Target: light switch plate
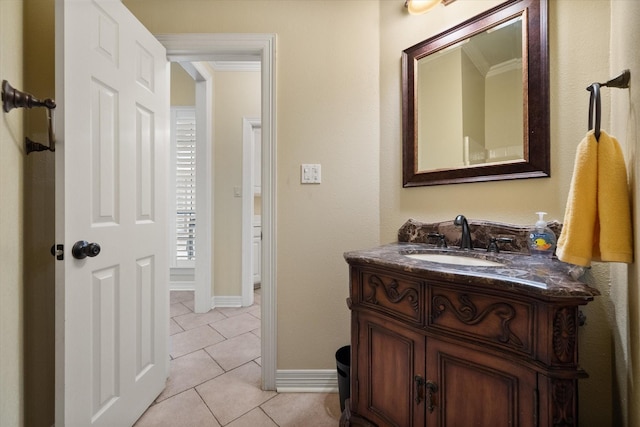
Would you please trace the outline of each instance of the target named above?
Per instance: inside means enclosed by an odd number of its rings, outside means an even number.
[[[301,184],[317,184],[321,183],[321,164],[301,164]]]

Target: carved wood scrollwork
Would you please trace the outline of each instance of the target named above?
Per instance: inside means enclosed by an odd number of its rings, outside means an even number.
[[[399,288],[398,282],[394,279],[387,284],[386,284],[376,275],[369,276],[369,285],[372,289],[372,294],[365,298],[365,301],[374,304],[378,304],[378,301],[376,297],[376,292],[378,288],[382,288],[388,300],[393,303],[400,303],[406,298],[412,308],[417,313],[419,308],[418,293],[414,288],[408,288],[399,293],[398,286]]]
[[[462,293],[459,297],[460,307],[456,308],[452,302],[445,295],[435,295],[432,300],[433,311],[432,312],[432,319],[435,319],[448,309],[455,315],[458,320],[467,325],[475,325],[479,324],[486,319],[489,314],[493,313],[501,319],[501,334],[497,336],[498,341],[505,344],[509,344],[518,347],[523,347],[523,342],[510,330],[510,322],[515,317],[516,311],[512,306],[504,302],[496,303],[490,305],[480,312],[472,302],[468,295]]]
[[[561,427],[574,426],[575,424],[574,403],[574,385],[572,380],[553,379],[552,382],[553,419],[553,427]]]
[[[556,311],[553,323],[553,347],[554,353],[558,360],[563,363],[568,363],[573,361],[576,348],[576,341],[577,327],[575,315],[573,310],[565,307]]]

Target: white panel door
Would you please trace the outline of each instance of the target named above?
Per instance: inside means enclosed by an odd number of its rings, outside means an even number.
[[[56,0],[56,87],[58,144],[56,148],[56,241],[64,244],[64,259],[56,262],[56,426],[131,426],[164,388],[168,372],[168,227],[167,223],[168,155],[168,65],[164,48],[118,0]],[[97,256],[78,259],[71,254],[74,243],[83,240],[100,245],[101,251]]]

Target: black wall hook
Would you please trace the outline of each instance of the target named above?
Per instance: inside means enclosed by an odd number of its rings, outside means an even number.
[[[36,107],[45,107],[47,111],[49,146],[33,141],[27,137],[25,139],[25,149],[27,154],[36,151],[55,151],[55,134],[53,128],[53,111],[56,107],[56,102],[52,99],[47,99],[41,100],[26,92],[21,91],[14,88],[5,80],[2,81],[2,98],[3,110],[6,114],[15,108],[26,108],[30,109]]]

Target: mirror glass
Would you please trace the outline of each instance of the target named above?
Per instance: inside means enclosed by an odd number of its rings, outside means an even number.
[[[501,26],[494,27],[417,61],[417,93],[418,171],[424,171],[465,167],[479,164],[523,159],[523,98],[522,29],[521,18],[517,17]],[[439,103],[429,102],[434,98],[440,99]]]
[[[452,183],[549,176],[548,77],[546,38],[546,21],[540,18],[540,0],[509,1],[433,38],[417,44],[403,52],[404,186],[429,185]]]

